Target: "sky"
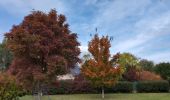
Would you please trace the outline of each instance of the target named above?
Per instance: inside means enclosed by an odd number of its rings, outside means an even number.
[[[111,52],[113,54],[120,52],[120,53],[127,52],[131,53],[141,59],[146,59],[154,61],[155,63],[166,62],[170,62],[170,0],[0,0],[0,41],[2,41],[4,37],[4,32],[9,32],[12,27],[12,25],[16,25],[22,22],[24,16],[30,14],[32,10],[40,10],[47,13],[52,9],[56,9],[59,14],[64,14],[67,18],[67,22],[69,23],[71,32],[78,34],[78,40],[81,44],[80,48],[82,53],[83,54],[87,53],[87,49],[88,41],[90,41],[92,37],[91,38],[90,34],[94,35],[96,33],[95,30],[97,27],[99,36],[106,35],[113,37]]]

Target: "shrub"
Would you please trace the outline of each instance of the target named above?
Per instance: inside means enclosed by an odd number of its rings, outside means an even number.
[[[168,81],[162,81],[164,80],[160,81],[144,81],[138,82],[136,88],[137,86],[137,91],[140,92],[168,92],[169,90],[169,85]]]
[[[73,87],[72,91],[75,93],[96,93],[96,91],[92,86],[89,81],[86,80],[83,75],[79,74],[81,75],[77,75],[74,80],[73,83]]]
[[[107,88],[104,90],[108,93],[116,93],[114,92],[119,93],[131,93],[133,90],[133,84],[134,83],[125,81],[121,81],[119,82],[114,86],[110,88]]]
[[[0,73],[0,100],[18,100],[19,99],[19,95],[20,93],[19,94],[19,89],[16,84],[15,79],[15,78],[5,73]]]
[[[63,94],[66,94],[66,90],[62,88],[58,88],[55,87],[51,88],[50,89],[48,92],[49,96],[50,95]]]
[[[170,77],[168,77],[167,80],[169,83],[170,85]]]
[[[128,82],[124,81],[125,82],[118,82],[118,84],[117,84],[113,87],[113,91],[116,92],[124,92],[122,93],[127,92],[125,93],[129,92],[132,92],[133,90],[133,83],[132,82]]]
[[[96,90],[92,87],[93,86],[89,84],[91,83],[83,79],[79,78],[75,78],[75,80],[64,80],[58,81],[58,85],[57,86],[53,86],[49,91],[49,94],[54,94],[52,95],[59,94],[72,94],[79,93],[77,94],[88,93],[96,93]]]
[[[139,75],[138,70],[137,70],[133,68],[129,68],[129,70],[123,74],[123,77],[125,80],[133,82],[134,81],[138,81],[139,79]]]
[[[145,81],[158,80],[162,80],[161,76],[149,71],[141,71],[139,74],[139,80],[141,81]]]
[[[59,80],[59,85],[58,86],[51,89],[50,92],[52,89],[53,93],[60,94],[69,94],[73,91],[71,91],[73,87],[72,88],[73,84],[73,80],[61,80],[60,82]]]
[[[76,94],[91,93],[101,93],[101,88],[94,88],[89,82],[84,80],[85,81],[80,80],[82,81],[74,80],[75,81],[71,80],[64,80],[59,82],[60,85],[56,87],[51,88],[49,92],[49,94],[55,95],[56,94]],[[123,82],[118,82],[115,86],[111,87],[105,87],[105,92],[108,93],[112,93],[119,92],[128,93],[133,91],[133,86],[132,82],[131,82],[121,81]]]

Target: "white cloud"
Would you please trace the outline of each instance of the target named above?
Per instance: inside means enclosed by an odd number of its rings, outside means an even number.
[[[40,0],[2,0],[0,3],[1,8],[4,8],[7,12],[16,16],[19,15],[24,15],[28,13],[29,12],[34,9],[37,10],[48,11],[53,8],[54,8],[58,9],[56,10],[60,12],[65,12],[67,11],[65,6],[61,0],[42,0],[44,1]]]
[[[4,31],[4,30],[0,28],[0,43],[1,43],[4,37],[4,33],[3,35]]]
[[[105,4],[103,5],[99,5],[99,8],[98,13],[96,17],[96,20],[94,22],[95,24],[94,25],[95,27],[102,26],[112,26],[110,25],[114,23],[114,21],[117,21],[125,18],[129,16],[141,14],[143,12],[143,8],[144,8],[148,5],[150,4],[150,0],[127,0],[129,1],[121,0],[110,0],[110,2],[103,3]]]
[[[112,34],[113,34],[116,29],[112,29],[108,30],[110,26],[111,28],[113,24],[113,23],[118,22],[122,23],[122,21],[130,16],[134,18],[139,16],[139,18],[135,24],[131,23],[130,24],[134,27],[127,27],[129,26],[124,27],[124,25],[120,26],[124,31],[125,32],[129,30],[132,32],[133,36],[127,36],[124,40],[118,41],[118,44],[114,44],[112,50],[118,52],[118,51],[123,52],[130,52],[135,54],[136,55],[142,55],[141,57],[145,57],[145,55],[143,54],[139,54],[139,53],[143,52],[148,52],[146,47],[145,44],[149,44],[149,41],[156,41],[156,38],[169,34],[170,34],[170,12],[165,11],[159,12],[159,10],[164,8],[166,6],[164,2],[153,5],[153,2],[150,0],[132,0],[128,1],[120,0],[116,0],[112,2],[107,2],[102,5],[98,5],[99,10],[97,11],[96,16],[94,21],[92,21],[92,26],[93,28],[97,27],[101,30],[105,30],[102,32],[108,32]],[[155,53],[155,55],[154,59],[153,58],[152,54],[150,58],[148,56],[147,58],[152,59],[157,62],[164,61],[159,59],[159,55],[163,57],[165,61],[169,60],[165,53],[156,54],[153,50],[153,56]],[[123,38],[124,34],[122,34]],[[148,8],[149,5],[149,10]]]
[[[88,46],[79,46],[80,49],[82,53],[87,53],[88,51]]]
[[[98,0],[85,0],[85,4],[87,5],[96,4]]]
[[[157,38],[155,37],[161,36],[166,34],[170,34],[170,28],[169,30],[170,24],[170,12],[167,12],[161,15],[158,16],[160,17],[151,18],[145,19],[145,18],[137,22],[135,26],[134,27],[134,33],[138,33],[137,35],[128,39],[124,41],[119,41],[121,42],[114,47],[114,48],[119,51],[127,51],[136,47],[137,46],[139,46],[147,42],[152,39]]]
[[[96,8],[97,6],[97,10],[94,12],[96,16],[94,16],[93,20],[88,23],[84,23],[86,24],[81,23],[81,25],[76,25],[80,27],[78,29],[84,30],[83,31],[83,33],[87,33],[88,34],[94,32],[94,29],[97,27],[101,33],[99,34],[107,34],[105,33],[109,32],[108,36],[109,34],[113,34],[115,29],[109,30],[108,29],[113,26],[111,25],[116,21],[121,20],[128,17],[129,16],[131,16],[143,14],[144,10],[143,9],[151,3],[150,0],[140,0],[142,1],[135,0],[131,0],[127,2],[128,1],[120,0],[104,0],[106,1],[96,0],[92,1],[90,0],[86,0],[87,5],[88,4],[93,4]],[[126,27],[122,29],[125,30],[129,30]],[[120,31],[122,31],[121,29]],[[74,26],[73,27],[74,29]]]
[[[155,63],[166,62],[170,62],[170,52],[159,52],[161,53],[156,53],[152,55],[146,56],[144,58],[154,61]]]
[[[116,39],[117,44],[114,44],[112,49],[115,51],[127,52],[131,52],[137,55],[142,51],[143,52],[147,52],[147,49],[145,45],[147,43],[148,45],[149,41],[153,41],[160,36],[164,36],[165,35],[170,34],[170,12],[165,11],[159,12],[157,11],[160,11],[160,7],[163,8],[170,5],[163,3],[167,0],[159,4],[154,4],[152,0],[102,0],[86,0],[82,2],[84,2],[86,6],[93,7],[96,9],[93,13],[94,16],[92,16],[84,15],[83,14],[83,18],[90,21],[82,21],[81,18],[82,16],[77,16],[75,12],[80,11],[80,9],[75,8],[73,7],[77,5],[72,5],[70,4],[75,4],[77,3],[71,3],[61,0],[6,0],[2,0],[0,3],[1,10],[2,9],[15,16],[23,16],[27,14],[33,9],[37,10],[48,11],[52,8],[56,8],[59,13],[68,13],[69,18],[74,18],[76,19],[76,22],[72,23],[71,26],[71,30],[73,30],[73,32],[78,32],[76,33],[81,34],[80,38],[79,38],[83,45],[81,46],[80,47],[82,53],[87,53],[88,49],[86,45],[89,39],[89,34],[94,32],[94,28],[98,27],[99,31],[99,33],[104,34],[108,32],[112,35],[115,33],[115,30],[119,30],[117,34],[125,32],[123,33],[125,34],[120,34],[123,39],[117,41]],[[169,59],[167,55],[170,53],[164,52],[160,53],[154,53],[146,56],[141,54],[140,53],[141,57],[145,57],[157,61],[167,60]],[[128,23],[131,25],[126,25],[126,26],[123,24],[128,24],[122,20],[127,19],[130,17],[135,19],[138,18],[135,23]],[[114,23],[120,23],[120,25],[113,26]],[[129,36],[126,35],[131,32],[132,32],[133,35]],[[87,9],[81,10],[82,13],[86,10],[88,10],[88,7]],[[159,56],[163,57],[161,58],[163,59],[159,59]],[[76,0],[73,0],[73,2],[76,2]],[[0,32],[2,31],[1,29]]]

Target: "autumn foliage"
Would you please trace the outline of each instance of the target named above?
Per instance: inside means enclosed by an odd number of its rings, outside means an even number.
[[[0,100],[18,100],[19,94],[19,88],[15,81],[15,77],[7,74],[8,73],[4,73],[0,72]]]
[[[152,72],[148,71],[142,71],[140,72],[139,73],[139,80],[142,81],[149,81],[162,80],[161,76]]]
[[[81,70],[84,76],[89,80],[90,80],[93,85],[99,87],[105,87],[114,85],[117,81],[118,79],[121,75],[123,71],[121,67],[117,64],[118,60],[119,54],[117,54],[113,56],[111,56],[109,49],[111,47],[110,40],[108,36],[104,37],[104,36],[101,38],[96,34],[93,39],[89,42],[88,46],[88,50],[91,54],[92,56],[93,57],[85,61],[83,65]]]
[[[140,79],[139,74],[139,70],[137,70],[133,68],[129,68],[128,71],[127,71],[123,74],[123,78],[128,81],[138,81]]]
[[[91,58],[85,62],[82,66],[82,72],[85,76],[88,79],[96,86],[109,86],[115,84],[119,77],[122,73],[123,72],[121,68],[117,63],[117,60],[119,56],[119,54],[115,55],[111,57],[109,49],[111,46],[110,41],[108,36],[104,37],[104,35],[101,39],[97,36],[99,35],[95,35],[93,39],[89,42],[88,49],[91,54],[93,58]]]
[[[18,25],[14,25],[10,32],[6,33],[7,43],[8,48],[13,52],[14,58],[12,64],[9,69],[8,72],[16,76],[17,77],[17,81],[23,85],[27,85],[36,81],[42,81],[47,80],[47,81],[55,79],[57,74],[58,75],[64,74],[69,71],[68,70],[69,68],[73,68],[74,67],[76,63],[80,61],[78,57],[80,53],[80,49],[78,48],[79,44],[79,42],[77,42],[77,35],[73,33],[69,30],[69,26],[66,22],[66,17],[63,15],[58,15],[56,11],[57,10],[52,10],[47,14],[40,11],[34,11],[30,14],[24,18],[24,20]]]

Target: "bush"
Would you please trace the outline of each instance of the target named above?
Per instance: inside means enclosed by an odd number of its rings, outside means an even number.
[[[119,81],[115,86],[109,87],[105,87],[105,93],[131,93],[135,90],[137,90],[137,92],[168,92],[169,90],[169,85],[168,81],[161,80],[159,81],[142,81],[136,82],[135,88],[133,82],[123,81]],[[101,93],[101,88],[95,88],[88,82],[84,80],[77,81],[80,79],[76,80],[78,79],[75,80],[65,80],[59,81],[59,85],[55,86],[50,89],[49,94],[53,95],[60,94],[78,94],[91,93],[95,94],[97,93]]]
[[[168,77],[167,80],[169,83],[170,85],[170,77]]]
[[[84,80],[85,81],[80,81],[76,80],[78,81],[68,80],[64,80],[66,81],[61,81],[59,82],[59,86],[51,88],[49,92],[49,94],[53,95],[58,94],[80,94],[87,93],[85,94],[90,93],[101,93],[101,88],[95,88],[88,82]],[[113,87],[105,87],[105,92],[108,93],[112,93],[119,92],[128,93],[133,91],[133,86],[132,82],[119,82]]]
[[[162,80],[161,76],[149,71],[142,71],[140,72],[139,73],[139,80],[142,81],[152,81],[150,80],[154,81],[158,80]]]
[[[72,91],[75,93],[87,93],[85,94],[90,93],[97,93],[97,92],[92,86],[89,81],[86,80],[83,75],[79,74],[81,75],[77,75],[74,80],[73,83],[73,87]]]
[[[49,96],[50,95],[63,94],[67,94],[64,92],[65,90],[61,88],[57,88],[53,87],[54,88],[50,88],[50,90],[48,92]]]
[[[73,80],[61,80],[63,81],[59,81],[58,85],[59,84],[58,86],[54,86],[50,88],[49,93],[50,94],[52,95],[57,94],[69,94],[73,92],[71,91],[73,87],[72,88],[73,84]]]
[[[139,75],[138,70],[133,68],[129,68],[128,71],[123,74],[123,78],[127,81],[131,81],[132,82],[140,80],[139,79]]]
[[[134,83],[125,81],[122,81],[118,82],[115,86],[107,88],[105,90],[106,93],[116,93],[114,92],[119,93],[131,93],[133,90],[133,84]]]
[[[90,93],[97,93],[95,89],[90,85],[90,83],[84,80],[61,80],[63,81],[59,81],[58,86],[53,86],[51,89],[50,87],[49,94],[53,95],[58,94],[74,94],[79,93],[77,94]]]
[[[138,82],[136,87],[138,92],[168,92],[169,90],[169,85],[168,81],[162,81],[164,80],[160,81],[144,81]]]
[[[19,95],[20,93],[19,94],[19,89],[16,84],[15,79],[15,78],[5,73],[0,73],[0,100],[18,100],[19,99]]]
[[[132,82],[128,82],[124,81],[125,82],[118,82],[118,84],[117,84],[113,87],[113,91],[116,92],[124,92],[122,93],[126,92],[124,93],[131,92],[133,91],[133,83]]]

